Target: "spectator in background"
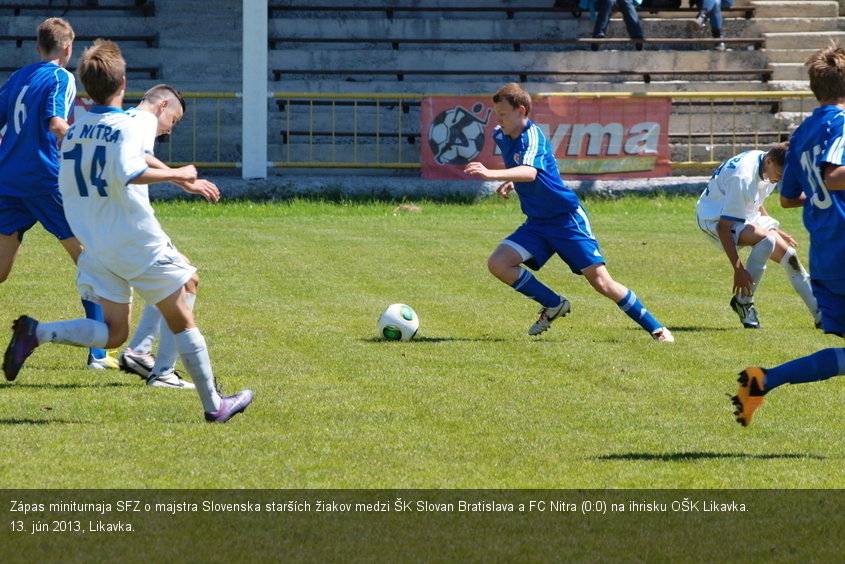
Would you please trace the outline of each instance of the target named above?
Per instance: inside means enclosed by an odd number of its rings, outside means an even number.
[[[696,18],[691,22],[691,26],[694,31],[700,31],[705,29],[708,18],[711,26],[711,33],[713,38],[722,38],[723,24],[721,9],[730,9],[733,5],[733,0],[699,0],[700,11]],[[726,51],[726,47],[724,42],[719,42],[715,45],[714,49],[718,51]]]
[[[629,37],[635,42],[635,46],[637,50],[642,50],[644,37],[637,11],[637,7],[643,0],[597,0],[598,13],[592,36],[594,38],[605,38],[608,25],[614,6],[618,7],[624,20]],[[591,49],[596,52],[599,47],[599,43],[591,43]]]

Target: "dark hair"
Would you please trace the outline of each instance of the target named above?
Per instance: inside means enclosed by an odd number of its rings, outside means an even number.
[[[85,49],[80,58],[78,66],[77,73],[88,95],[98,104],[103,105],[123,87],[126,63],[117,44],[108,40],[97,39],[92,46]]]
[[[516,83],[508,83],[500,88],[493,96],[493,102],[498,103],[504,101],[508,103],[515,109],[523,105],[526,109],[526,116],[530,113],[532,104],[531,97],[529,93]]]
[[[788,142],[781,142],[773,145],[766,154],[765,157],[771,158],[774,163],[782,168],[785,164],[786,155],[788,148]]]
[[[183,113],[186,111],[186,104],[183,95],[176,89],[166,84],[159,84],[152,87],[146,91],[143,97],[143,101],[154,102],[164,100],[170,98],[176,99],[181,105]]]
[[[814,53],[806,60],[805,65],[808,69],[810,88],[819,102],[836,99],[845,98],[845,50],[838,42],[832,41],[828,46]]]

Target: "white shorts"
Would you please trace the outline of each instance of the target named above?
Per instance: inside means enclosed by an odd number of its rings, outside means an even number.
[[[196,270],[176,249],[169,249],[166,253],[139,275],[130,280],[126,280],[114,274],[98,261],[83,251],[77,262],[77,287],[82,298],[96,302],[101,298],[117,303],[131,303],[133,287],[148,304],[156,304],[168,297],[190,280]]]
[[[700,228],[721,251],[723,247],[717,232],[717,227],[719,219],[714,220],[710,219],[704,220],[697,216],[697,221]],[[762,215],[747,223],[758,225],[767,231],[779,228],[779,221],[770,216],[764,216]],[[740,234],[745,227],[746,223],[742,222],[736,222],[732,224],[731,231],[732,238],[735,244],[739,247],[738,240]]]

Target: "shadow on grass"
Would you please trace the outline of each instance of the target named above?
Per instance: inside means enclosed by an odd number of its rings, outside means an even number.
[[[29,419],[0,419],[0,426],[23,425],[36,425],[59,424],[68,424],[75,423],[77,422],[59,419],[45,419],[41,420]]]
[[[719,332],[732,331],[736,329],[736,327],[729,327],[721,326],[717,327],[699,326],[670,326],[671,331],[674,333],[688,333],[711,332]]]
[[[448,342],[505,342],[509,339],[488,337],[474,338],[441,337],[416,337],[410,342],[427,342],[431,343]],[[392,341],[378,337],[367,338],[361,340],[365,342],[376,343],[383,343],[400,342],[398,341]]]
[[[98,389],[114,387],[119,387],[136,386],[136,382],[112,382],[90,383],[66,383],[62,384],[17,382],[12,383],[3,381],[0,385],[0,390],[9,390],[17,388],[28,389],[51,389],[55,390],[72,389]]]
[[[696,460],[723,459],[749,459],[764,460],[787,459],[802,459],[825,460],[826,458],[822,456],[807,454],[790,454],[786,453],[778,454],[721,453],[713,452],[681,452],[679,453],[630,453],[612,454],[595,457],[594,460],[638,460],[672,462],[682,462]]]

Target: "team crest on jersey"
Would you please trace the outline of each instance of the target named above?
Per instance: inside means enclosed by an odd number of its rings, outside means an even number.
[[[523,156],[522,154],[518,153],[517,153],[513,155],[513,159],[514,161],[517,165],[521,164]]]
[[[471,111],[459,105],[442,112],[433,119],[428,130],[428,143],[437,163],[442,164],[461,165],[469,163],[481,153],[485,142],[485,129],[490,117],[492,110],[488,108],[485,116],[480,117],[485,107],[481,102],[473,104]]]

